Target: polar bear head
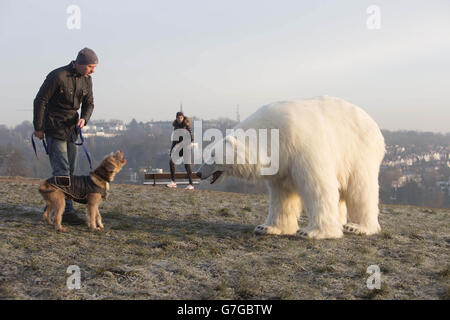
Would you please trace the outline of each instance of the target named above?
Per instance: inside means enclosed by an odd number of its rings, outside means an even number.
[[[198,171],[197,175],[202,179],[206,179],[211,177],[211,183],[220,182],[227,176],[232,176],[248,180],[257,180],[268,171],[265,167],[268,163],[264,163],[267,159],[267,139],[262,145],[260,137],[256,134],[249,138],[248,132],[242,132],[235,135],[228,135],[224,138],[208,146],[204,151],[204,157],[205,161]],[[270,157],[271,164],[270,168],[274,169],[271,162],[276,163],[276,173],[278,170],[278,154],[274,162]],[[271,148],[271,154],[275,154],[273,148]],[[275,145],[270,146],[275,148]]]

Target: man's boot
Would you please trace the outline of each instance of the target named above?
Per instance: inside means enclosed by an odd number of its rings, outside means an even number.
[[[85,224],[85,220],[79,217],[78,217],[73,206],[73,203],[71,199],[65,198],[66,203],[65,210],[63,214],[62,221],[62,223],[66,223],[70,225],[80,225]]]

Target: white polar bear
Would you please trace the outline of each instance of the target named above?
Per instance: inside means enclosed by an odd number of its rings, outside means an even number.
[[[377,124],[367,113],[357,106],[338,98],[325,96],[306,100],[273,103],[262,107],[247,119],[235,127],[243,129],[279,129],[279,168],[277,173],[272,175],[260,175],[262,165],[259,161],[255,164],[219,164],[214,157],[201,166],[197,174],[203,179],[212,176],[212,183],[218,179],[228,175],[251,180],[256,179],[264,179],[269,190],[270,198],[270,208],[265,223],[256,227],[255,234],[289,235],[296,234],[303,237],[319,239],[343,237],[343,231],[353,233],[371,235],[380,231],[378,220],[379,209],[378,205],[379,189],[378,180],[379,168],[385,152],[384,139]],[[298,222],[303,206],[309,215],[309,226],[299,230]],[[221,142],[236,149],[240,142],[230,134]],[[248,152],[244,156],[248,161]]]

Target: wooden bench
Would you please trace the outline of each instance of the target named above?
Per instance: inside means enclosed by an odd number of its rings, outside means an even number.
[[[164,185],[170,182],[171,176],[171,174],[167,172],[162,172],[164,173],[146,173],[144,176],[144,185],[154,185],[152,186],[160,185]],[[175,177],[176,181],[174,181],[178,184],[188,184],[189,182],[187,173],[175,173]],[[200,183],[200,179],[196,174],[196,172],[192,172],[191,177],[193,184],[198,184]],[[159,180],[165,180],[163,181],[157,181]],[[180,181],[179,179],[184,179]]]

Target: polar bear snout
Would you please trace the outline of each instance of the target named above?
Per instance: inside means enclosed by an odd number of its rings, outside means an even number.
[[[214,170],[212,167],[212,165],[203,164],[198,170],[196,174],[200,179],[204,180],[211,176],[213,174]]]
[[[210,177],[211,177],[211,179],[210,183],[212,184],[222,176],[223,171],[214,164],[213,165],[205,164],[201,166],[196,174],[200,179],[204,180]]]
[[[219,179],[223,172],[224,171],[215,171],[212,176],[212,178],[210,184],[212,184]]]

